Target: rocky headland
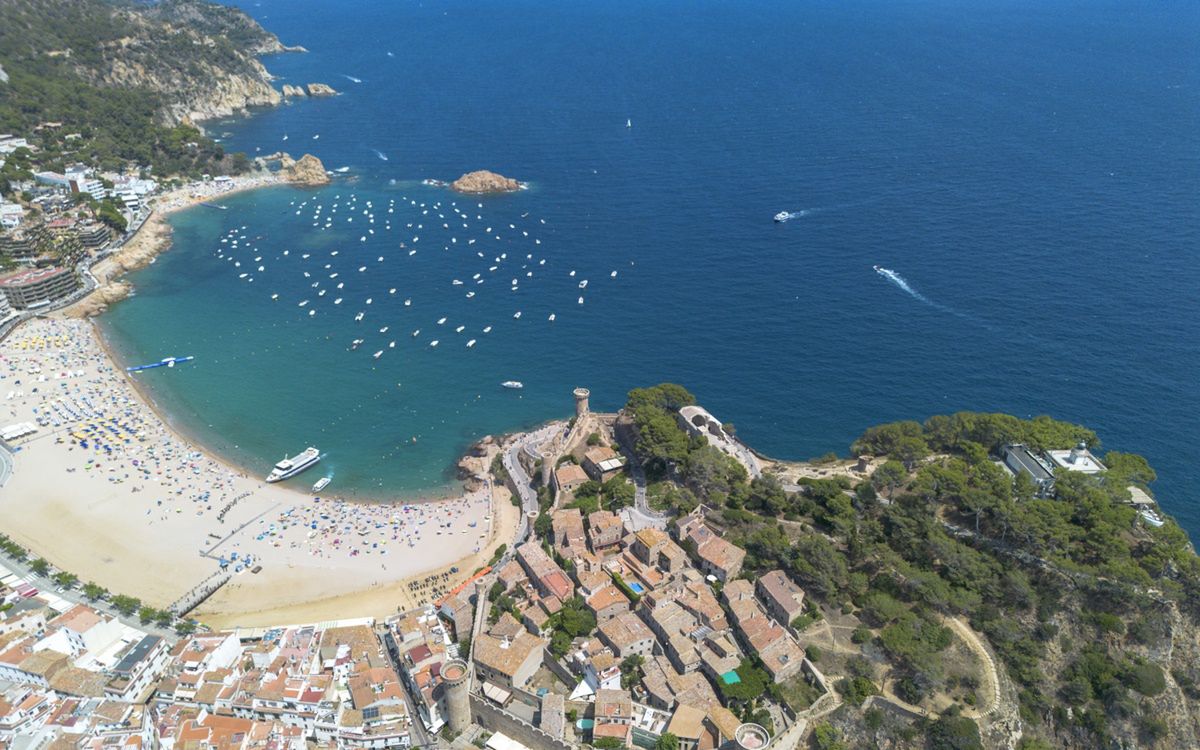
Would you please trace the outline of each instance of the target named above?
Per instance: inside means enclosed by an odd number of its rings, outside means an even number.
[[[171,213],[203,201],[214,201],[238,192],[284,183],[305,187],[328,185],[329,176],[320,160],[311,154],[305,154],[298,161],[283,151],[257,160],[258,170],[236,177],[232,188],[214,190],[214,183],[206,182],[189,184],[158,196],[154,202],[155,211],[120,248],[92,268],[91,272],[99,284],[93,292],[63,312],[67,317],[93,317],[102,313],[111,305],[127,297],[133,290],[133,285],[121,279],[128,273],[145,267],[171,246],[172,229],[166,218]],[[272,172],[267,166],[273,161],[278,162],[278,169]]]
[[[132,292],[132,285],[124,281],[113,281],[103,285],[83,300],[66,310],[65,314],[69,317],[85,318],[98,316],[104,312],[108,306],[124,299]]]
[[[133,285],[119,278],[127,273],[147,266],[156,256],[169,247],[172,231],[170,225],[157,213],[146,221],[133,236],[128,239],[120,249],[94,267],[91,272],[98,282],[97,288],[85,298],[65,310],[66,316],[83,318],[97,316],[105,311],[107,307],[126,298],[133,291]]]
[[[74,55],[76,72],[97,86],[147,89],[159,95],[161,119],[166,124],[202,121],[242,113],[253,107],[278,105],[283,97],[272,85],[272,77],[258,59],[259,55],[298,51],[304,48],[289,47],[240,10],[197,0],[179,0],[170,3],[104,6],[88,1],[89,12],[111,14],[113,22],[126,29],[121,37],[101,41],[100,55]],[[46,0],[51,5],[64,4],[67,0]]]
[[[264,166],[272,162],[278,162],[278,176],[284,181],[290,184],[307,187],[323,186],[331,181],[328,173],[320,159],[311,154],[306,154],[297,160],[285,152],[278,152],[258,159]]]
[[[512,192],[522,189],[522,184],[516,180],[487,170],[479,170],[464,174],[449,184],[452,189],[461,193],[475,194]]]

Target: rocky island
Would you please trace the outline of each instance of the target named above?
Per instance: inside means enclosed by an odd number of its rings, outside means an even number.
[[[522,184],[516,180],[487,170],[479,170],[464,174],[450,184],[451,189],[461,193],[475,194],[513,192],[522,189]]]
[[[286,84],[281,87],[283,98],[289,98],[321,97],[328,96],[334,96],[339,93],[328,84],[320,83],[310,83],[305,86],[295,86]]]
[[[337,95],[338,92],[329,85],[322,83],[309,83],[307,86],[307,94],[312,97],[331,96]]]
[[[288,155],[284,154],[281,160],[281,174],[286,181],[294,185],[311,187],[325,185],[330,182],[329,176],[322,162],[316,157],[311,154],[306,154],[298,160],[292,161]]]

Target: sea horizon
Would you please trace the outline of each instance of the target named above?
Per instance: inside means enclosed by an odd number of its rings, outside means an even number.
[[[99,321],[122,364],[196,353],[196,363],[139,377],[156,402],[188,437],[247,471],[319,442],[343,497],[410,498],[453,485],[454,462],[472,442],[570,415],[572,388],[590,387],[595,409],[613,411],[632,387],[678,381],[756,450],[784,460],[847,452],[851,441],[872,424],[966,410],[1049,415],[1095,428],[1108,449],[1142,453],[1159,472],[1156,497],[1195,539],[1200,513],[1187,491],[1200,477],[1182,449],[1200,439],[1187,417],[1200,405],[1191,383],[1200,367],[1195,266],[1185,262],[1197,238],[1197,70],[1166,10],[1125,17],[1121,4],[982,6],[968,19],[940,5],[896,8],[876,3],[777,9],[774,19],[703,4],[652,45],[649,31],[679,8],[669,2],[631,31],[631,10],[614,3],[547,9],[535,4],[370,5],[362,14],[341,14],[321,3],[265,1],[243,7],[283,40],[311,50],[264,60],[281,83],[327,82],[342,93],[204,125],[232,151],[314,153],[331,169],[351,168],[325,189],[269,188],[222,199],[227,211],[198,207],[173,215],[174,246],[132,278],[138,292]],[[474,198],[419,184],[483,167],[531,183],[519,194]],[[295,254],[324,255],[339,279],[372,268],[341,310],[314,296]],[[265,271],[246,283],[219,243],[242,226]],[[451,203],[482,218],[466,228],[406,228]],[[347,212],[351,197],[376,223],[312,227],[315,206]],[[1104,57],[1130,22],[1140,47],[1118,64]],[[491,242],[483,264],[459,244]],[[489,274],[475,298],[464,298],[474,273]],[[519,393],[499,387],[510,378],[526,383]]]

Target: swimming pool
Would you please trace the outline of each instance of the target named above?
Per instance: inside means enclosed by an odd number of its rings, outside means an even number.
[[[645,588],[638,582],[631,582],[627,584],[631,590],[636,594],[641,595],[645,593]]]

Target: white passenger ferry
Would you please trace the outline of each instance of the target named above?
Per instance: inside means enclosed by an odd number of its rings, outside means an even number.
[[[314,465],[319,461],[321,457],[318,449],[310,446],[300,454],[284,459],[277,463],[266,479],[267,482],[276,482],[287,479],[300,473]]]

